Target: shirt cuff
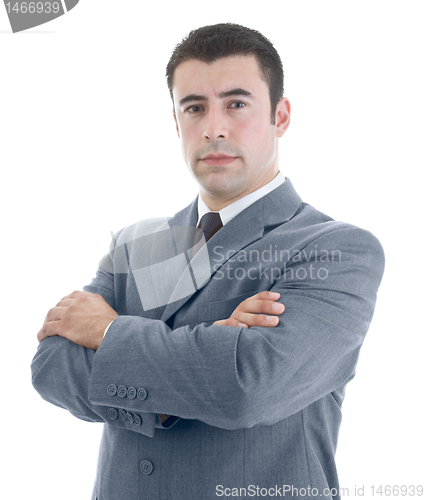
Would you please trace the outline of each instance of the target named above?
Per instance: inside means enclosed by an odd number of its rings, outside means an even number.
[[[104,332],[103,337],[104,338],[107,332],[112,324],[115,320],[113,320],[106,328]]]

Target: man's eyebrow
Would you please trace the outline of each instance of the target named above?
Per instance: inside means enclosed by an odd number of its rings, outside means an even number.
[[[206,100],[208,99],[204,96],[195,94],[191,94],[186,96],[179,101],[179,105],[181,106],[186,103],[188,102],[195,101],[201,101]]]
[[[225,92],[220,93],[219,96],[221,98],[232,96],[236,96],[240,95],[250,97],[253,95],[248,91],[244,89],[240,88],[236,88]]]
[[[219,94],[219,97],[222,98],[233,96],[241,96],[252,97],[251,92],[241,88],[237,88],[227,91],[223,92]],[[209,99],[205,96],[196,94],[189,94],[180,100],[179,103],[180,106],[188,102],[197,101],[204,101]]]

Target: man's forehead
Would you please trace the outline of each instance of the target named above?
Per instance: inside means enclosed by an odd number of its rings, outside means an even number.
[[[256,58],[250,55],[246,56],[242,55],[240,56],[231,56],[218,59],[210,63],[195,59],[191,59],[180,64],[175,71],[173,85],[173,96],[178,100],[185,94],[190,93],[199,94],[214,88],[218,93],[222,93],[231,88],[244,87],[256,80],[262,79],[262,75]]]

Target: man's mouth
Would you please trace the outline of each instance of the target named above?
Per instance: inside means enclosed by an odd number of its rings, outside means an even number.
[[[237,159],[237,157],[219,153],[217,154],[210,154],[200,159],[200,161],[201,161],[210,166],[223,166],[227,165],[231,163],[235,160]]]

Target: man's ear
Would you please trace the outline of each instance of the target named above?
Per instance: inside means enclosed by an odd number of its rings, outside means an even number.
[[[276,107],[275,117],[276,135],[277,137],[281,137],[286,131],[289,126],[290,122],[291,107],[290,102],[286,97],[282,97],[279,101]]]
[[[173,108],[172,112],[174,120],[176,125],[176,129],[178,137],[180,138],[180,135],[177,121],[174,108]]]

